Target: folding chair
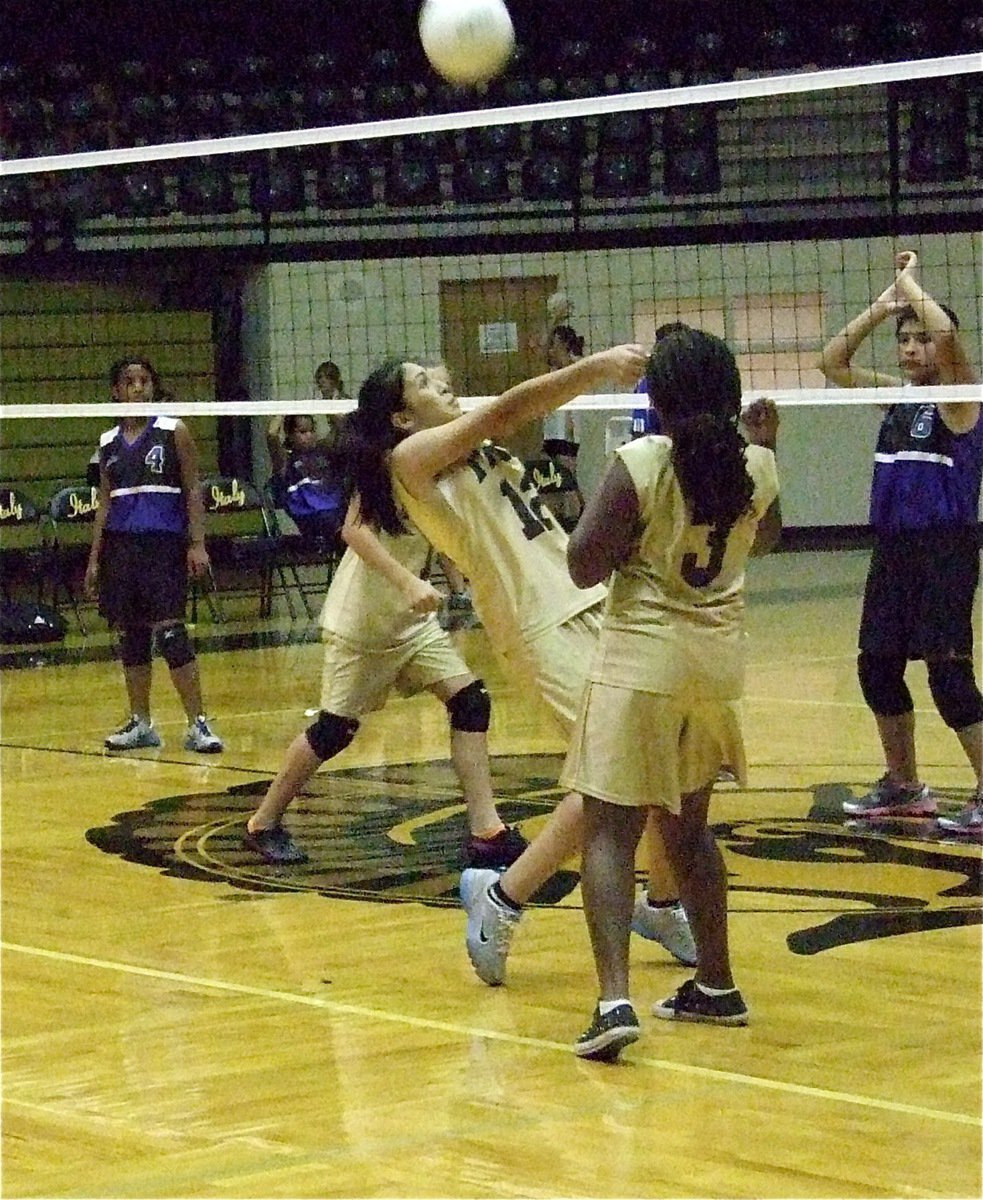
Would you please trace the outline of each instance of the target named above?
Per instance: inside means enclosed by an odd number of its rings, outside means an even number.
[[[340,540],[331,545],[321,541],[313,542],[299,533],[289,533],[284,530],[281,514],[293,523],[283,506],[283,492],[276,477],[271,477],[263,487],[268,532],[276,541],[278,549],[278,560],[289,574],[299,594],[308,620],[315,616],[318,610],[310,605],[309,592],[316,589],[317,594],[323,597],[344,551],[344,546]],[[315,585],[302,579],[300,571],[301,566],[323,566],[327,576]]]
[[[25,578],[34,585],[37,602],[41,600],[45,553],[40,528],[40,511],[31,497],[13,485],[0,484],[0,558],[2,562],[0,573],[0,595],[8,602],[13,602],[12,585],[18,578]]]
[[[544,456],[527,462],[523,483],[535,486],[555,518],[564,530],[570,532],[576,525],[584,505],[583,497],[573,470],[554,456]]]
[[[296,613],[285,571],[288,565],[282,544],[283,538],[271,530],[267,507],[259,491],[251,481],[235,476],[213,475],[201,480],[201,493],[206,515],[206,537],[213,540],[215,567],[258,569],[260,577],[259,598],[259,616],[265,618],[272,615],[273,580],[275,576],[283,591],[291,619],[295,619]],[[221,619],[225,619],[219,596],[219,589],[205,593],[206,600],[214,605]]]
[[[93,523],[99,504],[98,488],[81,482],[60,488],[49,500],[46,514],[42,519],[51,565],[52,605],[59,608],[62,595],[66,596],[72,607],[81,633],[85,636],[88,632],[81,610],[82,601],[78,567],[81,558],[80,549],[84,546],[86,559],[91,536],[85,528]]]

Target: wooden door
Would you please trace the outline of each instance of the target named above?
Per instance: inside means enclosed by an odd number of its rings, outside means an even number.
[[[545,371],[544,336],[548,321],[546,301],[557,288],[556,275],[529,277],[500,277],[442,282],[440,296],[443,353],[459,395],[497,395],[516,383]],[[541,423],[537,422],[510,439],[509,447],[522,458],[534,457],[541,450]]]

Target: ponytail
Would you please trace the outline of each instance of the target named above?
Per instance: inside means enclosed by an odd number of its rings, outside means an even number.
[[[753,481],[746,470],[745,441],[737,428],[740,415],[741,383],[736,361],[725,343],[715,336],[680,324],[661,329],[647,366],[646,379],[650,400],[655,403],[672,439],[672,465],[694,524],[713,526],[726,532],[749,510],[754,490]]]

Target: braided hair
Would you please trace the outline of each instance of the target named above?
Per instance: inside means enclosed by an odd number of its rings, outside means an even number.
[[[646,368],[646,384],[651,403],[655,404],[672,440],[672,465],[694,524],[712,526],[725,533],[750,509],[754,485],[747,471],[745,457],[746,443],[738,428],[741,409],[741,380],[734,357],[724,342],[713,335],[682,325],[675,325],[658,337]]]
[[[389,358],[369,374],[359,389],[357,407],[340,420],[336,448],[339,460],[343,463],[352,490],[358,495],[362,518],[367,523],[394,535],[407,533],[407,527],[393,492],[389,463],[390,452],[406,435],[395,427],[392,421],[393,414],[405,409],[403,359]]]

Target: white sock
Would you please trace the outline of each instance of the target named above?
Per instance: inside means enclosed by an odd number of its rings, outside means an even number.
[[[598,1005],[599,1014],[602,1016],[606,1015],[620,1006],[631,1004],[627,998],[621,998],[612,1000],[599,1000]]]
[[[705,995],[716,997],[727,995],[737,990],[735,987],[723,989],[712,988],[701,983],[695,984]]]

